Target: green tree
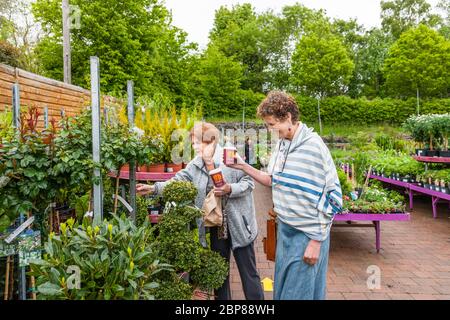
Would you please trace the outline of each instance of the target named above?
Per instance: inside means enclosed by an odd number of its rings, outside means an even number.
[[[180,80],[184,77],[178,73],[185,69],[183,65],[190,50],[196,48],[186,42],[186,34],[177,28],[171,25],[171,15],[159,0],[131,0],[127,1],[103,0],[86,1],[82,0],[71,0],[71,4],[78,6],[81,12],[79,28],[71,28],[72,68],[72,83],[89,88],[89,56],[99,56],[101,63],[100,69],[102,89],[107,92],[116,93],[125,91],[127,80],[135,80],[136,95],[146,94],[151,95],[157,92],[173,95],[175,99],[184,89]],[[33,5],[33,11],[35,16],[41,23],[47,35],[38,45],[37,52],[46,75],[58,79],[63,79],[62,56],[62,25],[61,0],[38,0]]]
[[[388,90],[392,95],[402,97],[411,97],[419,94],[424,97],[443,96],[447,95],[450,84],[450,41],[447,40],[437,32],[421,24],[418,28],[411,29],[403,34],[400,38],[390,49],[384,67],[384,73],[386,80],[385,84]]]
[[[381,1],[381,12],[382,26],[384,31],[389,33],[396,39],[398,39],[402,33],[413,27],[423,24],[432,27],[436,27],[441,21],[440,16],[432,13],[432,6],[425,0],[391,0],[387,1]]]
[[[321,98],[328,96],[338,95],[346,92],[354,68],[354,64],[350,58],[348,50],[339,37],[330,33],[325,32],[321,33],[313,33],[303,36],[296,48],[296,50],[292,58],[292,81],[298,87],[298,91],[303,93]]]
[[[341,37],[343,42],[347,48],[351,59],[356,63],[360,50],[364,47],[365,43],[365,37],[363,25],[359,25],[355,19],[345,20],[339,19],[335,19],[332,23],[332,31],[337,35]],[[353,97],[359,96],[362,90],[362,82],[361,71],[357,64],[354,69],[353,74],[349,83],[348,88],[348,94]]]
[[[240,110],[240,96],[242,95],[241,82],[243,75],[243,68],[240,63],[225,55],[216,47],[211,44],[199,59],[197,72],[193,75],[192,80],[193,84],[192,88],[194,94],[204,106],[204,114],[207,116],[237,115]]]
[[[291,6],[285,6],[280,14],[275,14],[269,11],[259,16],[264,21],[263,26],[264,37],[270,45],[270,51],[268,56],[269,62],[267,70],[267,81],[265,89],[278,89],[291,91],[295,88],[290,81],[291,75],[291,60],[297,44],[300,38],[305,34],[313,31],[317,29],[317,25],[325,25],[329,22],[323,10],[316,11],[298,3]]]
[[[6,54],[6,51],[14,51],[16,55],[12,60],[4,59],[1,62],[9,64],[13,66],[22,68],[32,72],[39,72],[37,61],[35,60],[34,48],[39,36],[40,29],[34,20],[30,8],[30,0],[0,0],[0,41],[2,41],[2,46],[3,54]]]
[[[232,57],[237,61],[241,63],[244,68],[244,77],[242,80],[242,89],[250,89],[256,92],[261,92],[266,81],[266,77],[265,70],[268,65],[269,61],[268,55],[271,50],[271,44],[263,31],[265,19],[258,16],[253,7],[248,3],[234,6],[230,9],[224,6],[216,11],[214,25],[210,33],[210,44],[218,48],[226,57]]]
[[[441,34],[445,36],[448,39],[450,39],[450,0],[440,0],[436,8],[442,12],[442,23],[440,29]]]
[[[389,49],[393,42],[392,37],[381,30],[377,28],[373,28],[365,33],[364,37],[360,46],[356,49],[355,58],[355,79],[356,84],[353,88],[357,94],[353,96],[364,96],[374,98],[382,94],[382,86],[384,82],[383,72],[382,71]]]

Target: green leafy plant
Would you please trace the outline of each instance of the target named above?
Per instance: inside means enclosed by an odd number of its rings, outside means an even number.
[[[201,289],[209,291],[220,287],[224,282],[228,273],[228,267],[219,253],[207,250],[201,250],[200,254],[201,266],[195,270],[191,273],[192,281]]]
[[[168,184],[163,191],[163,196],[165,204],[164,212],[160,221],[157,226],[159,233],[157,240],[158,256],[161,257],[161,261],[171,264],[178,273],[189,272],[192,276],[192,291],[196,286],[207,290],[219,288],[225,280],[228,273],[228,266],[225,260],[219,255],[201,246],[196,235],[198,232],[195,221],[202,216],[202,211],[192,205],[198,191],[191,182],[174,181]]]
[[[345,195],[349,195],[353,188],[352,187],[351,183],[349,182],[345,173],[342,169],[338,168],[337,167],[337,171],[341,187],[343,197]]]
[[[193,184],[189,182],[183,181],[173,181],[166,186],[163,191],[163,198],[165,202],[174,202],[178,204],[186,204],[192,203],[197,195],[197,190]]]
[[[5,107],[5,111],[1,112],[0,115],[0,145],[4,140],[6,141],[10,139],[13,135],[14,131],[12,125],[12,112],[8,111]]]
[[[373,184],[365,190],[361,197],[353,201],[348,197],[344,198],[343,213],[353,212],[354,213],[384,214],[405,212],[404,196],[394,191],[389,191],[375,184]]]
[[[94,227],[86,223],[79,227],[71,220],[61,225],[59,236],[51,235],[44,246],[45,252],[42,259],[32,260],[30,274],[36,277],[37,286],[39,299],[74,299],[91,300],[104,299],[108,300],[125,299],[154,299],[154,291],[159,285],[157,276],[162,272],[174,272],[170,265],[159,262],[155,257],[153,229],[145,225],[137,227],[128,219],[115,216],[111,222],[105,220],[98,226]],[[70,288],[69,284],[74,276],[70,274],[69,266],[77,266],[80,271],[80,288]]]
[[[25,216],[30,213],[36,214],[38,224],[42,224],[44,218],[42,215],[50,202],[56,196],[57,182],[53,175],[52,169],[55,163],[54,148],[54,142],[53,140],[56,123],[52,122],[52,129],[41,132],[37,131],[37,125],[40,114],[36,107],[33,106],[21,113],[20,122],[17,138],[6,141],[0,146],[0,207],[2,208],[0,233],[21,214]]]

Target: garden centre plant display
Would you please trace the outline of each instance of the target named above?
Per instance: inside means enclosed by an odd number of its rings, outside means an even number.
[[[61,225],[61,231],[59,236],[51,234],[44,246],[43,258],[31,261],[31,275],[35,275],[38,294],[37,299],[109,300],[124,299],[154,299],[154,289],[159,287],[158,275],[165,273],[168,277],[173,276],[174,272],[170,265],[159,262],[155,253],[155,244],[153,236],[153,230],[147,224],[137,227],[127,218],[114,216],[111,221],[104,221],[98,226],[93,226],[86,222],[79,226],[72,219]],[[70,287],[74,280],[69,266],[77,266],[80,270],[80,288]]]
[[[53,168],[56,162],[54,144],[54,137],[55,123],[53,122],[50,130],[41,132],[37,132],[37,125],[40,114],[36,107],[31,107],[25,112],[21,114],[20,125],[17,137],[11,137],[4,141],[0,149],[0,202],[1,206],[0,228],[0,232],[4,231],[21,213],[26,217],[28,213],[33,213],[44,212],[47,206],[57,194],[58,186],[54,175]],[[38,218],[38,223],[42,221]]]
[[[450,156],[448,152],[448,148],[450,129],[450,113],[445,114],[432,114],[416,116],[412,116],[407,119],[403,125],[403,126],[411,135],[414,140],[418,143],[420,148],[428,148],[423,151],[421,155],[426,156],[437,156],[441,153],[435,149],[440,149],[443,156]]]
[[[393,178],[399,180],[405,180],[405,182],[411,182],[415,181],[417,175],[423,173],[425,169],[425,165],[419,162],[414,159],[409,155],[400,153],[393,151],[386,151],[384,152],[378,153],[371,158],[370,163],[372,165],[373,173],[378,175],[382,175]]]
[[[138,128],[143,130],[146,138],[152,138],[155,152],[153,152],[151,162],[153,164],[166,164],[175,171],[181,170],[181,163],[176,166],[173,166],[172,153],[175,153],[174,148],[178,148],[179,151],[183,150],[183,144],[188,137],[187,134],[194,125],[195,121],[200,121],[202,118],[202,111],[201,107],[196,108],[188,113],[187,109],[184,107],[178,115],[175,107],[159,109],[155,109],[147,106],[136,109],[135,123]],[[172,138],[173,133],[180,128],[184,131],[184,135],[176,136],[174,142]],[[122,123],[128,123],[123,111],[120,117]],[[176,156],[182,156],[181,153]]]
[[[36,107],[30,107],[27,111],[21,113],[21,125],[18,131],[18,139],[12,137],[2,143],[0,150],[0,197],[2,212],[0,219],[0,232],[5,230],[22,212],[25,216],[29,213],[35,215],[37,222],[44,234],[50,229],[46,225],[49,212],[48,208],[50,203],[55,203],[57,207],[65,207],[69,205],[79,210],[78,216],[82,216],[87,211],[80,211],[87,208],[90,197],[90,191],[94,182],[92,173],[94,166],[100,166],[103,178],[105,195],[105,208],[111,207],[113,189],[106,173],[112,170],[116,170],[132,159],[136,159],[140,163],[150,163],[153,154],[157,153],[157,139],[143,138],[134,130],[129,130],[124,124],[103,125],[101,130],[102,136],[101,164],[94,164],[92,160],[92,135],[91,114],[88,109],[78,116],[70,118],[64,118],[59,125],[60,129],[57,133],[55,120],[50,121],[50,128],[41,132],[37,130],[37,125],[41,115]]]
[[[421,186],[429,189],[446,193],[450,193],[450,169],[442,169],[440,170],[428,170],[422,173],[417,176],[417,181],[421,182]]]
[[[45,244],[43,257],[32,261],[30,274],[36,277],[38,299],[154,299],[191,299],[195,288],[210,290],[220,287],[228,274],[228,265],[219,254],[201,246],[195,235],[195,218],[201,217],[202,212],[191,204],[198,191],[190,182],[172,182],[164,189],[164,199],[166,206],[161,223],[152,227],[147,220],[135,225],[129,218],[113,215],[109,222],[106,218],[100,225],[94,227],[86,217],[81,225],[72,219],[60,225],[60,235],[52,233]],[[68,270],[69,266],[78,266],[81,272],[81,281],[79,289],[69,288],[74,278]],[[187,282],[181,275],[188,271],[191,279]]]
[[[189,272],[192,282],[192,288],[191,295],[195,287],[209,291],[220,287],[225,280],[228,273],[228,266],[226,262],[218,253],[214,252],[207,248],[203,248],[198,241],[194,241],[198,232],[195,228],[196,225],[195,220],[202,217],[202,211],[192,205],[197,193],[197,189],[190,182],[174,181],[165,187],[163,194],[163,199],[165,203],[165,209],[159,224],[157,226],[159,233],[157,249],[161,261],[172,264],[178,273]],[[156,293],[157,298],[165,299],[172,297],[174,293],[167,292],[168,289],[163,293],[168,296],[160,296]]]
[[[395,191],[389,191],[377,186],[373,186],[367,188],[358,200],[352,200],[346,194],[344,197],[343,214],[348,213],[357,213],[378,214],[401,213],[405,212],[404,197]]]

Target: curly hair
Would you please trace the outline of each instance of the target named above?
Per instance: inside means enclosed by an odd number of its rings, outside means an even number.
[[[257,109],[257,115],[262,118],[269,116],[273,116],[278,120],[284,121],[288,118],[288,114],[291,114],[292,123],[296,123],[299,119],[299,109],[297,104],[294,98],[290,95],[284,92],[280,91],[270,91],[267,96],[260,104]]]

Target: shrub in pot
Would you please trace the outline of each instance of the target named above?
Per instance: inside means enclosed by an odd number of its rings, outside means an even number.
[[[437,123],[440,134],[442,149],[440,152],[440,156],[443,157],[450,157],[450,152],[448,148],[449,144],[450,128],[450,115],[449,113],[437,116]]]
[[[221,256],[214,253],[208,248],[203,248],[197,239],[196,219],[201,218],[202,214],[201,210],[193,206],[193,203],[197,194],[197,190],[192,183],[183,181],[172,181],[163,189],[163,200],[165,204],[165,208],[157,228],[159,235],[157,239],[158,247],[158,255],[162,261],[173,265],[177,273],[187,272],[191,274],[192,288],[191,295],[196,287],[211,289],[215,289],[221,286],[225,280],[228,273],[228,266],[225,260]]]
[[[128,218],[114,216],[112,222],[103,221],[98,227],[85,223],[79,228],[72,219],[65,224],[61,224],[60,236],[51,235],[44,246],[45,251],[43,258],[31,261],[31,275],[35,276],[38,293],[38,299],[112,300],[121,299],[154,299],[153,290],[159,286],[157,275],[162,272],[174,273],[171,266],[158,261],[154,250],[152,230],[147,224],[137,228]],[[81,274],[80,288],[69,289],[68,283],[73,283],[73,276],[68,269],[72,265],[80,268]]]
[[[157,137],[148,139],[147,142],[151,147],[153,151],[150,158],[150,162],[147,166],[147,168],[148,172],[159,172],[157,173],[165,172],[166,167],[164,161],[164,146],[161,138],[159,136]]]

